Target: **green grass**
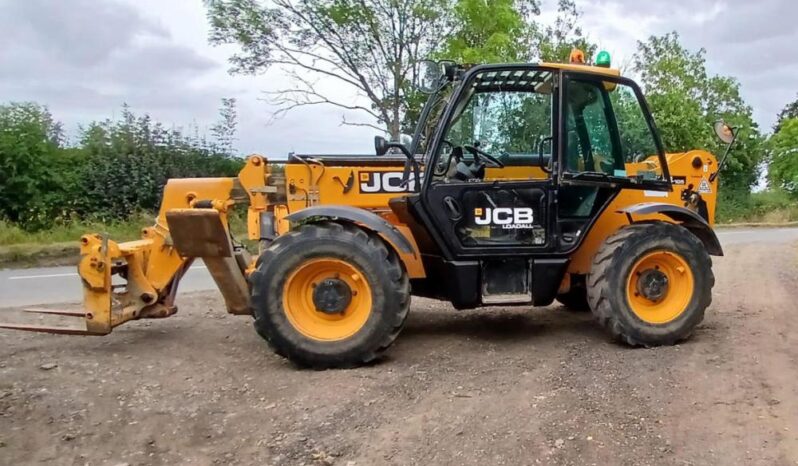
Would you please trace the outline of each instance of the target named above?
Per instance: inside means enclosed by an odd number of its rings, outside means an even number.
[[[719,201],[717,216],[719,223],[759,223],[778,224],[798,221],[798,200],[781,190],[770,190],[754,193],[744,197],[740,196],[728,199],[723,199]]]
[[[42,245],[57,243],[77,242],[84,233],[108,233],[112,239],[119,241],[126,241],[139,238],[143,227],[153,225],[155,214],[138,214],[125,221],[106,222],[88,221],[78,221],[62,224],[57,224],[46,230],[31,232],[26,231],[11,223],[0,220],[0,246],[5,246],[29,244]]]
[[[155,214],[139,213],[126,220],[113,222],[83,221],[55,224],[49,229],[32,232],[26,231],[18,226],[6,221],[0,220],[0,267],[15,267],[65,265],[76,264],[79,258],[79,240],[82,235],[89,233],[107,233],[112,240],[121,242],[139,239],[141,235],[141,229],[154,224]],[[235,238],[252,251],[257,251],[257,242],[247,240],[246,210],[234,211],[230,217],[230,228]]]

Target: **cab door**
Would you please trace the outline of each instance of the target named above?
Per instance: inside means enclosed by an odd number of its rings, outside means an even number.
[[[445,116],[446,126],[440,129],[427,170],[427,177],[421,198],[432,224],[454,259],[532,254],[550,251],[553,245],[555,200],[553,194],[557,180],[552,175],[552,148],[556,147],[556,126],[559,96],[558,72],[541,67],[524,65],[479,67],[468,73]]]
[[[657,201],[668,196],[671,189],[664,153],[647,106],[638,86],[630,80],[602,75],[570,72],[564,74],[563,83],[561,157],[559,165],[558,224],[563,253],[577,247],[596,217],[600,216],[605,205],[623,190],[627,203]]]

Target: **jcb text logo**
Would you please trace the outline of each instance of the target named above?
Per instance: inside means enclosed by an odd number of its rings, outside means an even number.
[[[534,209],[526,207],[518,207],[514,208],[474,208],[474,220],[477,225],[498,225],[505,229],[533,228],[534,219]]]
[[[396,172],[362,171],[359,174],[359,182],[360,192],[365,194],[378,193],[389,193],[410,192],[414,191],[415,185],[415,181],[411,172],[410,178],[406,184],[402,185],[404,174],[400,171]]]

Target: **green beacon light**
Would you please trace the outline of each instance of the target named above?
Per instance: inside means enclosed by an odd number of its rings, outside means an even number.
[[[611,59],[610,54],[606,51],[600,51],[596,57],[595,66],[609,68],[611,63]]]

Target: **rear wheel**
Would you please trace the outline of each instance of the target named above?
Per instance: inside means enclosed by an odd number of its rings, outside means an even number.
[[[288,358],[297,365],[316,368],[352,367],[373,361],[392,344],[401,329],[409,310],[410,296],[409,280],[398,258],[377,235],[369,234],[355,226],[329,222],[305,225],[276,239],[260,258],[257,269],[250,278],[252,287],[252,305],[256,329],[276,353]]]
[[[588,279],[587,297],[593,313],[614,338],[635,346],[653,346],[673,344],[688,337],[703,319],[705,310],[711,302],[711,290],[714,284],[714,276],[711,269],[711,260],[700,240],[682,226],[662,222],[631,225],[623,228],[608,238],[595,255]]]

